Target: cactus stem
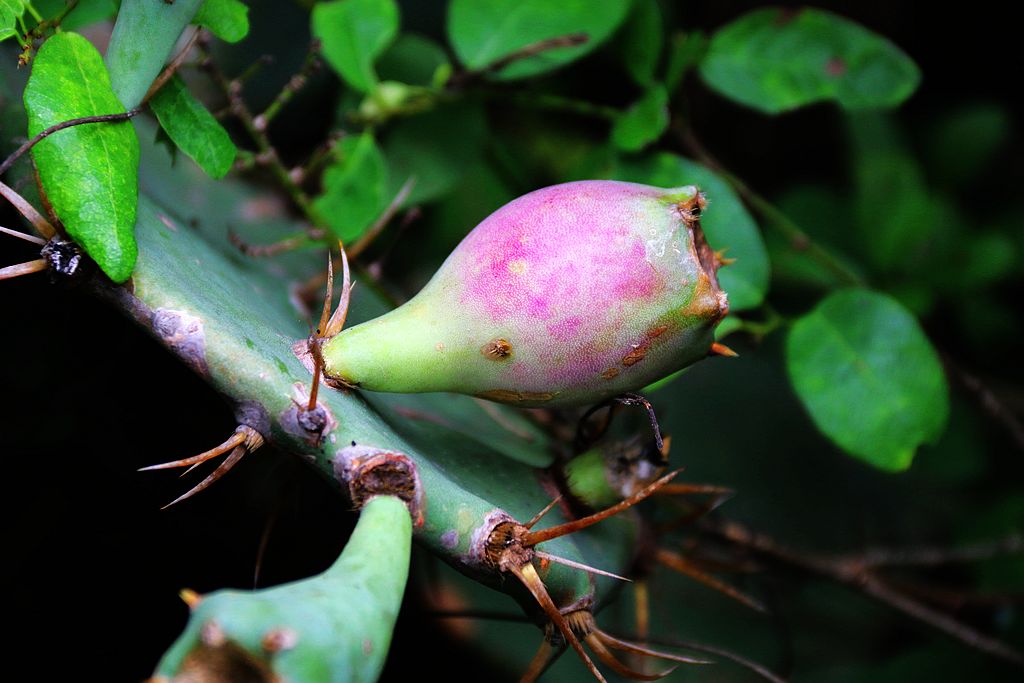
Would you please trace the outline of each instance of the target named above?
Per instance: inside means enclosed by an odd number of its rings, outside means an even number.
[[[214,448],[192,457],[146,467],[138,469],[141,471],[147,471],[183,467],[189,467],[186,473],[199,464],[230,451],[230,453],[212,473],[187,492],[161,508],[165,509],[200,492],[214,483],[230,470],[245,454],[257,450],[264,442],[264,438],[259,432],[247,425],[239,425],[231,437],[221,444]]]
[[[698,568],[695,564],[678,553],[659,547],[655,552],[655,558],[658,563],[678,573],[693,579],[761,613],[767,613],[767,608],[759,601],[743,593],[722,581]]]
[[[263,650],[268,653],[273,654],[295,648],[299,640],[298,634],[292,629],[284,627],[279,627],[267,631],[262,638],[260,643]]]
[[[726,345],[719,342],[715,342],[711,344],[709,355],[719,355],[727,357],[739,357],[738,353]]]
[[[553,509],[556,504],[561,501],[563,496],[561,493],[524,525],[527,530],[531,529],[534,526],[549,512]]]
[[[539,531],[529,531],[522,536],[522,544],[526,547],[531,547],[543,542],[578,531],[597,523],[629,508],[650,496],[678,475],[683,470],[674,470],[644,488],[626,499],[601,511],[580,519]]]
[[[608,683],[585,651],[576,635],[569,626],[565,618],[554,604],[543,583],[532,564],[527,563],[522,566],[510,565],[509,570],[514,574],[533,596],[570,645],[577,653],[592,675],[602,683]]]
[[[595,568],[585,564],[553,555],[539,550],[534,551],[535,556],[543,560],[546,560],[585,571],[586,572],[603,576],[627,582],[633,582],[629,578],[607,571]]]

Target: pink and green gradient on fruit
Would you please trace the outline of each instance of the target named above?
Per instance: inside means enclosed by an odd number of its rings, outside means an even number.
[[[392,312],[341,332],[322,346],[327,376],[366,390],[398,392],[451,391],[526,407],[585,405],[640,388],[708,355],[715,327],[728,311],[727,298],[715,279],[718,262],[701,231],[698,218],[706,200],[694,185],[663,189],[632,183],[592,180],[562,184],[534,191],[500,208],[469,233],[418,295]]]

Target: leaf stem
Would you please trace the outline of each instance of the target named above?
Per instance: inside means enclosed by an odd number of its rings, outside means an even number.
[[[81,117],[61,122],[45,129],[23,144],[0,164],[0,177],[23,155],[38,143],[47,137],[61,130],[71,127],[85,124],[123,121],[131,118],[139,113],[140,109],[135,109],[121,113]]]
[[[320,66],[319,54],[320,50],[320,40],[314,40],[311,44],[300,70],[295,74],[278,94],[274,101],[262,113],[254,118],[254,125],[265,131],[270,123],[283,107],[289,103],[295,95],[299,91],[305,86],[309,78]]]
[[[888,585],[872,569],[879,559],[871,555],[835,558],[808,554],[786,546],[765,534],[754,531],[735,521],[716,521],[705,519],[700,522],[701,529],[743,548],[849,586],[980,651],[1024,668],[1024,655],[1002,641],[984,634],[968,624],[911,597]],[[980,559],[986,555],[973,547],[966,552],[948,551],[944,554],[950,561],[969,558]],[[1008,550],[1005,543],[993,543],[986,550],[990,557]],[[1020,553],[1019,542],[1010,542],[1010,550]],[[886,554],[891,557],[894,553],[890,550]],[[936,553],[931,550],[932,560]]]
[[[795,222],[780,209],[750,187],[746,183],[723,167],[721,163],[705,149],[689,126],[675,122],[672,127],[682,145],[702,162],[724,178],[744,199],[753,208],[786,239],[794,250],[807,255],[829,271],[841,285],[864,286],[866,282],[862,275],[852,269],[830,251],[815,241]]]
[[[270,142],[265,129],[257,125],[255,118],[241,96],[241,83],[237,80],[229,80],[213,61],[209,51],[206,38],[199,41],[199,48],[204,57],[202,65],[228,100],[230,111],[242,124],[251,138],[256,143],[258,151],[256,158],[258,162],[267,167],[291,200],[315,227],[324,228],[326,223],[315,209],[310,198],[298,184],[281,160],[276,150]]]
[[[522,47],[488,64],[476,69],[462,71],[455,74],[449,79],[447,86],[451,88],[461,88],[473,81],[480,79],[497,72],[515,62],[532,57],[547,51],[554,49],[579,46],[589,41],[589,36],[584,33],[573,33],[541,40]]]
[[[612,120],[620,115],[619,110],[613,107],[549,93],[539,93],[523,91],[510,92],[494,88],[480,90],[486,96],[509,101],[514,104],[520,106],[546,110],[561,111],[599,119]]]

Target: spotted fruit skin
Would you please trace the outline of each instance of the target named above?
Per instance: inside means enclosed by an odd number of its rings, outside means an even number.
[[[556,185],[531,192],[498,209],[468,234],[418,295],[390,313],[343,331],[323,345],[326,376],[367,390],[409,393],[439,391],[462,393],[525,407],[586,405],[641,388],[708,355],[715,327],[728,311],[727,296],[717,285],[715,256],[705,241],[697,219],[685,208],[696,206],[699,190],[693,185],[667,189],[614,181],[590,180]]]

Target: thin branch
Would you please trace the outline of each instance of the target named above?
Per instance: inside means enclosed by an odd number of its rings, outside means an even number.
[[[815,241],[797,224],[775,205],[753,190],[744,182],[724,168],[722,164],[704,148],[690,127],[674,121],[672,128],[681,144],[698,158],[702,162],[721,176],[743,197],[745,201],[766,219],[789,243],[794,250],[805,254],[816,261],[830,272],[842,284],[860,286],[865,284],[864,278],[838,258],[830,251]]]
[[[1006,660],[1024,668],[1024,655],[999,640],[990,637],[952,617],[891,588],[875,576],[867,575],[862,577],[858,584],[863,592],[920,621],[928,624],[980,651]]]
[[[981,561],[1004,555],[1024,555],[1024,536],[1015,534],[997,540],[954,548],[929,547],[907,548],[879,548],[869,549],[861,554],[834,557],[833,561],[842,564],[858,564],[866,568],[872,568],[884,566],[934,566],[955,563]]]
[[[358,240],[348,250],[348,255],[353,259],[357,258],[363,251],[371,245],[374,240],[383,230],[391,220],[408,197],[416,181],[415,177],[410,177],[403,185],[389,204],[376,220]]]
[[[284,191],[315,227],[324,228],[324,222],[313,206],[311,198],[307,194],[296,182],[279,157],[276,150],[271,144],[265,130],[256,125],[254,116],[241,95],[241,82],[237,80],[229,80],[212,60],[205,39],[200,39],[199,48],[204,57],[202,65],[228,100],[230,111],[241,123],[258,148],[257,159],[270,170]]]
[[[803,553],[779,543],[767,535],[754,532],[740,523],[731,521],[715,522],[706,520],[701,523],[701,528],[723,539],[766,556],[847,585],[950,636],[971,647],[1024,668],[1024,655],[1001,641],[987,635],[947,614],[938,611],[888,586],[868,570],[864,563],[846,558],[842,561]]]
[[[496,88],[481,89],[483,96],[507,101],[515,105],[537,109],[564,112],[611,121],[622,113],[617,108],[587,101],[549,93],[540,93],[529,91],[509,91]]]
[[[266,130],[270,123],[283,107],[287,105],[293,98],[306,84],[309,78],[319,67],[320,40],[314,40],[311,44],[300,70],[295,74],[278,94],[274,101],[259,115],[254,118],[254,124],[261,130]]]
[[[114,114],[100,115],[82,117],[61,122],[45,129],[23,144],[0,164],[0,175],[6,172],[17,160],[38,143],[47,137],[61,130],[71,127],[85,124],[124,121],[133,117],[141,111],[137,108],[126,112]]]
[[[532,43],[477,69],[459,71],[448,80],[447,86],[450,90],[464,87],[468,84],[501,70],[515,62],[535,56],[554,49],[579,46],[589,41],[589,36],[584,33],[574,33],[542,40]]]
[[[273,256],[300,248],[314,243],[318,240],[323,238],[325,234],[323,230],[313,229],[298,235],[291,236],[267,245],[255,245],[247,242],[233,230],[228,229],[228,241],[244,255],[255,258],[260,258]]]
[[[140,105],[140,107],[148,102],[178,70],[184,62],[188,54],[196,44],[200,36],[202,29],[197,26],[186,44],[166,67],[162,71],[153,82],[142,99]]]
[[[942,358],[950,374],[955,377],[984,411],[1007,430],[1018,449],[1024,450],[1024,425],[1020,420],[980,378],[964,368],[946,353],[942,353]]]

